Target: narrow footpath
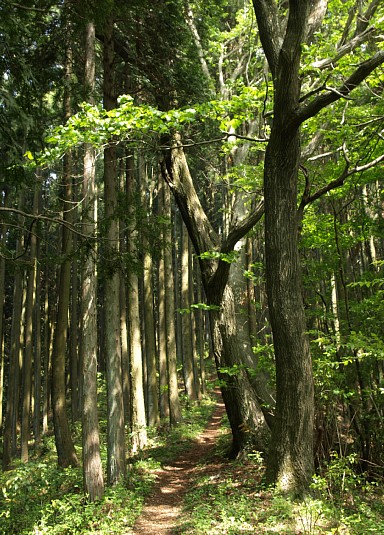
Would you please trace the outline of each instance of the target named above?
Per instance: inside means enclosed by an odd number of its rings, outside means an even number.
[[[219,435],[221,420],[225,412],[224,405],[220,397],[217,405],[204,431],[193,444],[191,448],[186,451],[171,464],[163,467],[158,473],[158,478],[151,493],[146,500],[142,513],[133,528],[132,535],[174,535],[179,533],[176,528],[182,507],[183,498],[195,478],[207,472],[211,473],[219,469],[219,466],[207,465],[203,467],[199,465],[211,452]]]

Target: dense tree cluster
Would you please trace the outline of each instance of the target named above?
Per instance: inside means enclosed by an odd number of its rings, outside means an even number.
[[[93,500],[102,496],[105,484],[101,460],[97,388],[104,381],[107,388],[107,485],[113,485],[127,475],[126,455],[146,447],[148,426],[175,425],[181,420],[180,391],[195,403],[205,394],[206,371],[214,363],[231,427],[233,457],[252,449],[267,452],[267,479],[288,491],[305,492],[315,470],[333,455],[357,454],[359,469],[375,477],[383,471],[383,391],[384,325],[383,292],[384,224],[382,167],[384,160],[384,5],[378,0],[304,0],[134,1],[129,3],[67,0],[17,3],[5,0],[0,7],[0,311],[0,413],[2,464],[8,470],[17,456],[25,462],[53,425],[59,466],[78,465],[70,424],[82,420],[84,491]]]

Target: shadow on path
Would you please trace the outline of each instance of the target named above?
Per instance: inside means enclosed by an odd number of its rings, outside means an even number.
[[[169,465],[163,467],[158,473],[158,479],[145,503],[142,513],[133,528],[132,535],[168,535],[175,534],[176,526],[181,510],[184,496],[195,478],[198,467],[211,452],[220,433],[220,427],[222,418],[225,413],[225,407],[220,397],[217,405],[204,431],[196,440],[190,448]]]

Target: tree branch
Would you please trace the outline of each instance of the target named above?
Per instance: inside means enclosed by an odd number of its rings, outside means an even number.
[[[342,186],[347,178],[357,173],[363,172],[376,166],[384,161],[384,154],[371,161],[366,164],[360,166],[356,165],[351,169],[348,162],[339,177],[332,181],[328,184],[311,195],[307,194],[306,196],[303,196],[300,207],[303,207],[313,202],[321,197],[328,192],[332,190]]]
[[[330,104],[340,99],[346,97],[357,87],[379,66],[384,63],[384,50],[380,50],[371,58],[361,63],[348,79],[336,90],[332,90],[320,95],[304,106],[300,107],[292,119],[293,125],[297,127],[309,118],[314,116]]]
[[[275,0],[253,0],[253,4],[258,26],[260,38],[272,75],[275,77],[277,70],[278,59],[283,39],[279,20],[278,7]]]
[[[375,30],[375,27],[372,26],[364,30],[364,32],[354,37],[350,41],[339,48],[335,56],[331,58],[326,58],[322,60],[312,63],[312,67],[319,69],[324,69],[333,66],[343,57],[354,50],[358,46],[368,40],[368,39]]]
[[[35,221],[44,221],[57,223],[67,228],[72,232],[81,237],[85,239],[97,239],[97,236],[93,237],[87,236],[82,233],[76,229],[73,225],[64,220],[64,219],[46,216],[42,214],[38,214],[38,215],[25,212],[15,208],[10,207],[6,207],[2,206],[4,207],[0,207],[0,212],[14,213],[23,217],[32,219]]]
[[[222,253],[227,253],[231,252],[234,248],[237,242],[243,238],[255,225],[262,217],[264,214],[264,202],[263,200],[258,203],[256,208],[246,217],[241,221],[238,222],[230,228],[228,235],[222,243],[221,250]]]

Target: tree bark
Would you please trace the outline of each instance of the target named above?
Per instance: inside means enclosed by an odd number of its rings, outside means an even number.
[[[300,264],[298,249],[297,180],[300,157],[300,140],[299,125],[291,122],[299,103],[300,89],[299,73],[301,52],[300,47],[306,35],[310,2],[289,1],[289,16],[284,40],[276,53],[276,43],[274,35],[278,28],[276,21],[270,21],[264,9],[266,4],[275,3],[255,0],[254,5],[262,42],[273,76],[275,89],[274,102],[274,118],[265,157],[264,172],[265,216],[265,237],[267,288],[270,318],[273,334],[276,364],[276,411],[267,466],[267,480],[277,484],[285,491],[300,492],[308,488],[314,468],[313,454],[314,398],[311,359],[306,331],[306,325],[302,295]]]
[[[175,327],[175,313],[174,300],[175,296],[174,277],[174,273],[172,257],[172,235],[171,202],[169,188],[165,187],[162,188],[163,196],[163,203],[164,215],[169,219],[169,223],[165,228],[163,234],[164,268],[167,275],[167,281],[165,285],[165,305],[166,327],[166,345],[168,369],[169,404],[170,414],[170,424],[173,425],[181,420],[181,408],[178,389],[177,362],[176,336]]]
[[[143,354],[141,342],[141,324],[140,320],[139,287],[138,275],[135,270],[131,268],[128,274],[128,314],[130,358],[131,390],[131,423],[132,443],[131,441],[132,452],[136,452],[142,449],[147,443],[146,416],[144,396],[143,369]],[[130,237],[128,245],[128,250],[133,260],[137,260],[137,245],[138,237],[135,198],[134,193],[136,190],[134,162],[133,156],[130,160],[130,168],[127,168],[127,193],[129,209],[130,225]]]
[[[105,270],[104,307],[105,341],[105,356],[107,375],[107,390],[108,394],[107,407],[108,414],[107,425],[107,439],[108,449],[107,470],[108,484],[113,485],[120,481],[125,475],[126,470],[125,455],[124,410],[124,402],[122,376],[122,366],[120,309],[120,273],[117,261],[120,236],[116,213],[117,207],[117,190],[116,153],[115,148],[112,144],[104,149],[104,191],[105,215],[107,227],[106,238],[106,248],[107,266]],[[104,52],[103,59],[104,75],[103,96],[105,109],[109,110],[115,107],[116,103],[113,72],[114,53],[113,42],[113,24],[111,19],[106,22],[104,34]]]
[[[84,157],[82,231],[90,241],[88,245],[89,249],[82,263],[82,293],[81,306],[82,328],[81,356],[82,366],[82,440],[83,448],[82,452],[84,491],[91,503],[104,495],[104,484],[100,453],[100,445],[97,403],[97,315],[96,300],[97,296],[96,279],[96,262],[92,241],[95,234],[97,218],[95,204],[95,157],[94,150],[91,145],[86,143]],[[92,103],[95,78],[95,26],[93,22],[87,22],[85,29],[85,69],[84,74],[85,88],[88,100]]]
[[[20,384],[20,346],[23,304],[23,275],[21,266],[16,266],[16,272],[14,277],[13,308],[12,314],[11,335],[8,375],[8,387],[6,409],[3,436],[3,469],[6,470],[10,468],[12,457],[16,455],[17,441],[17,433],[16,429],[17,425]],[[24,243],[23,235],[18,237],[16,244],[16,257],[21,256]],[[22,190],[19,196],[19,207],[23,205],[24,194]],[[19,228],[23,228],[21,215],[18,219]]]
[[[24,341],[25,345],[22,372],[22,410],[21,433],[21,460],[26,463],[29,457],[28,448],[28,444],[30,436],[30,426],[31,404],[33,367],[32,363],[33,353],[33,334],[34,336],[33,322],[36,294],[37,256],[37,244],[36,223],[31,226],[30,233],[30,256],[29,261],[30,263],[26,297],[25,332],[25,337]],[[38,177],[38,181],[35,186],[33,205],[33,213],[38,216],[40,188],[40,180]]]
[[[158,389],[156,347],[154,308],[153,279],[153,259],[148,236],[148,232],[145,227],[142,233],[143,249],[143,304],[144,326],[145,346],[147,369],[147,419],[149,427],[156,427],[160,422]],[[140,167],[141,202],[146,214],[149,214],[152,207],[152,200],[153,190],[150,186],[148,178],[147,168],[143,160]]]
[[[185,225],[183,225],[182,240],[181,263],[181,295],[182,321],[182,352],[184,375],[184,379],[186,392],[190,400],[196,401],[198,398],[195,382],[194,371],[194,359],[192,339],[192,331],[190,301],[189,285],[190,281],[189,272],[190,267],[189,258],[189,237]]]
[[[227,285],[230,265],[223,260],[203,259],[199,256],[199,261],[207,302],[210,307],[210,320],[213,351],[223,396],[231,427],[233,439],[232,454],[235,455],[241,451],[251,439],[254,445],[262,451],[266,448],[269,431],[258,398],[251,385],[239,357],[239,343],[231,289]],[[231,226],[226,237],[220,240],[208,219],[197,196],[178,134],[172,140],[173,149],[167,152],[162,163],[162,172],[174,195],[197,255],[204,252],[217,251],[224,253],[232,251],[235,244],[262,218],[263,210],[261,205],[246,218]]]

